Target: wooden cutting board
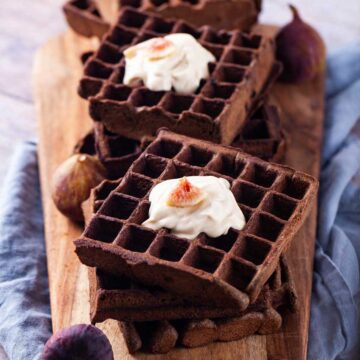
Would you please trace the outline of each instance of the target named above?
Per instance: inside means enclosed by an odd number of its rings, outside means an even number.
[[[97,40],[84,39],[69,31],[52,39],[39,50],[35,58],[33,75],[35,99],[38,119],[40,172],[45,220],[45,229],[52,317],[53,332],[76,323],[89,323],[88,285],[86,269],[77,259],[72,241],[80,234],[81,229],[62,216],[53,205],[50,194],[51,177],[55,168],[70,155],[77,140],[91,128],[91,121],[88,115],[87,102],[78,97],[76,91],[82,68],[79,58],[81,53],[97,47]],[[139,354],[135,357],[146,359],[238,359],[256,360],[267,359],[305,359],[307,346],[309,314],[316,221],[316,211],[315,206],[289,251],[290,262],[299,296],[300,309],[298,313],[286,316],[282,333],[270,336],[254,336],[238,341],[227,343],[217,343],[195,349],[177,349],[164,356]],[[286,159],[287,164],[316,176],[319,172],[321,139],[322,138],[324,81],[322,77],[302,86],[276,84],[271,97],[280,104],[284,113],[284,125],[289,135],[289,147]],[[115,321],[109,320],[98,325],[107,335],[112,343],[116,359],[130,359],[135,358],[128,354],[123,340]]]

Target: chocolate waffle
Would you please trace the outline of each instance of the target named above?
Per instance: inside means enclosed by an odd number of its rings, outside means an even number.
[[[245,152],[265,160],[269,160],[280,163],[285,153],[285,137],[282,130],[279,114],[278,107],[264,103],[254,112],[246,122],[241,134],[237,136],[232,146],[240,149]],[[118,179],[124,175],[134,160],[136,160],[147,143],[147,141],[139,142],[107,131],[101,123],[94,123],[94,129],[78,142],[75,148],[75,152],[97,155],[107,170],[109,179]]]
[[[201,346],[217,341],[234,341],[255,334],[271,334],[280,330],[286,310],[294,311],[296,307],[296,296],[293,289],[292,280],[285,260],[283,257],[277,269],[263,289],[257,301],[244,312],[233,317],[206,319],[195,319],[162,320],[139,322],[132,322],[120,321],[119,326],[130,354],[139,351],[155,353],[165,353],[178,346],[191,348]],[[110,293],[108,289],[103,291],[104,297],[107,291],[110,296],[114,296],[114,292]],[[138,293],[133,295],[135,301],[142,295]],[[164,308],[164,304],[158,300],[158,304]],[[122,289],[124,297],[126,291]]]
[[[75,32],[81,35],[86,37],[90,37],[94,36],[101,37],[110,29],[110,25],[102,16],[94,0],[68,0],[63,7],[64,14],[69,25]]]
[[[305,219],[318,186],[317,179],[288,167],[266,162],[231,148],[161,130],[156,138],[133,164],[117,188],[110,194],[91,221],[80,238],[75,240],[76,252],[81,261],[88,266],[94,266],[109,273],[127,276],[147,285],[155,285],[200,304],[205,301],[210,305],[238,307],[243,310],[256,299],[264,285],[276,268],[280,255],[284,252]],[[150,189],[162,180],[178,178],[192,175],[212,175],[228,179],[233,193],[248,222],[242,231],[231,229],[227,234],[215,239],[202,234],[191,241],[174,236],[166,229],[154,231],[140,225],[148,218],[150,204],[148,198]]]
[[[225,342],[238,340],[256,334],[262,335],[275,333],[280,331],[282,323],[282,315],[271,308],[263,312],[251,312],[245,315],[235,318],[192,320],[166,321],[168,320],[136,323],[128,322],[119,322],[119,327],[128,349],[129,353],[134,353],[138,351],[153,353],[166,353],[177,347],[182,347],[193,348],[206,345],[218,341]]]
[[[195,305],[185,299],[177,297],[157,287],[147,287],[135,282],[124,276],[120,277],[105,273],[98,269],[89,268],[90,297],[90,316],[93,323],[101,322],[109,318],[126,321],[147,321],[177,319],[203,319],[207,317],[214,318],[245,315],[238,307],[222,307]],[[280,265],[265,286],[254,304],[249,306],[248,310],[255,311],[264,311],[271,306],[275,309],[281,306],[292,309],[296,307],[296,295],[292,278],[286,261],[282,258]],[[121,179],[114,181],[105,181],[93,190],[90,200],[85,203],[83,207],[85,220],[88,224],[93,213],[97,211],[108,196],[120,183]]]
[[[95,123],[93,129],[83,138],[79,141],[74,150],[75,153],[84,153],[97,156],[107,170],[107,179],[117,179],[123,176],[131,165],[139,156],[146,143],[143,144],[138,141],[117,135],[107,131],[101,123]]]
[[[195,26],[209,25],[217,29],[230,29],[250,30],[251,26],[255,24],[258,16],[260,1],[248,0],[236,0],[232,1],[224,0],[150,0],[120,0],[121,6],[130,6],[142,11],[152,12],[164,18],[172,18],[181,20],[185,20]]]
[[[205,345],[216,341],[220,341],[224,342],[237,340],[255,334],[259,334],[263,335],[276,333],[280,330],[283,320],[283,316],[286,310],[294,310],[295,302],[290,304],[285,300],[286,294],[282,292],[276,304],[271,303],[272,296],[277,293],[275,289],[280,290],[284,284],[282,278],[287,270],[286,262],[282,260],[280,265],[263,290],[268,301],[268,305],[264,308],[262,305],[258,306],[256,302],[252,307],[236,317],[232,317],[209,319],[198,319],[162,320],[142,322],[128,322],[120,321],[119,326],[124,338],[129,352],[133,353],[140,350],[141,351],[155,353],[167,353],[176,346],[193,348]]]
[[[248,0],[236,0],[232,1],[222,0],[197,0],[193,1],[183,0],[118,0],[119,6],[127,6],[135,8],[141,11],[147,11],[155,13],[164,18],[173,18],[181,20],[185,20],[196,26],[209,25],[219,29],[237,29],[245,31],[250,29],[252,25],[256,23],[260,6],[260,1]],[[97,5],[95,0],[68,0],[63,7],[66,19],[70,27],[77,33],[83,36],[89,37],[94,36],[101,38],[110,27],[110,23],[105,19]]]
[[[79,94],[90,101],[90,114],[94,120],[102,122],[108,130],[133,139],[140,140],[145,136],[154,136],[158,128],[165,127],[176,132],[230,145],[243,126],[252,102],[262,90],[273,68],[274,62],[274,40],[255,33],[248,34],[237,31],[217,31],[207,26],[196,28],[183,21],[166,20],[154,15],[124,7],[116,24],[103,39],[98,51],[88,59],[84,67],[84,74],[79,86]],[[194,95],[181,95],[173,91],[161,92],[152,91],[141,85],[132,87],[123,84],[125,65],[123,51],[130,46],[151,38],[180,32],[191,34],[206,48],[216,56],[216,62],[209,64],[210,76],[208,80],[202,82]]]
[[[285,154],[286,148],[286,139],[282,128],[279,110],[277,106],[268,104],[265,100],[265,102],[257,106],[254,111],[250,114],[249,118],[245,123],[244,127],[240,133],[231,144],[232,147],[238,148],[247,153],[268,161],[277,162],[281,162]]]

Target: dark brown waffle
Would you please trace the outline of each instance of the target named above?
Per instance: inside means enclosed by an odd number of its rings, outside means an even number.
[[[63,5],[63,10],[67,21],[70,27],[77,33],[83,36],[90,37],[95,36],[100,37],[109,30],[110,24],[106,21],[102,17],[99,10],[96,5],[96,2],[91,0],[70,0]]]
[[[195,302],[221,306],[238,306],[243,310],[256,299],[261,289],[275,269],[280,256],[287,247],[305,219],[318,186],[317,180],[310,176],[287,167],[266,162],[231,148],[183,136],[163,129],[130,168],[118,187],[109,195],[80,238],[75,241],[76,252],[83,263],[113,274],[124,275],[145,284],[158,286]],[[231,189],[248,222],[242,231],[229,230],[228,234],[215,239],[202,234],[192,241],[178,238],[165,229],[154,231],[140,225],[148,218],[149,205],[148,194],[152,187],[161,181],[191,175],[212,175],[228,179],[231,184]]]
[[[195,319],[214,318],[245,315],[238,307],[219,307],[204,305],[199,306],[156,287],[146,287],[124,276],[120,277],[111,275],[94,268],[89,268],[90,298],[90,316],[93,323],[101,322],[109,318],[126,321],[146,321],[180,319]],[[285,259],[282,259],[278,268],[265,285],[255,303],[246,310],[262,311],[271,306],[276,309],[281,306],[292,309],[296,307],[296,295],[292,277]],[[121,179],[114,181],[105,181],[93,190],[90,200],[85,203],[83,207],[86,224],[90,221],[93,213],[97,211],[108,196],[120,183]]]
[[[100,160],[108,170],[109,178],[112,179],[117,179],[123,176],[130,166],[139,156],[144,146],[138,141],[114,134],[106,130],[102,123],[95,123],[94,125],[95,141],[97,153]]]
[[[141,351],[155,353],[167,353],[176,346],[181,347],[199,347],[216,341],[220,341],[224,342],[237,340],[255,334],[272,334],[277,332],[281,329],[284,311],[288,309],[288,303],[284,303],[280,301],[278,307],[274,306],[269,302],[268,306],[258,308],[255,306],[236,317],[195,320],[186,319],[178,320],[161,320],[146,322],[119,322],[119,328],[122,333],[129,352],[133,353],[140,350]],[[269,282],[277,281],[280,287],[281,281],[279,277],[283,275],[278,269],[273,277],[278,278]]]
[[[155,13],[165,18],[173,18],[181,20],[185,20],[196,26],[209,25],[219,29],[237,29],[245,31],[250,29],[252,25],[256,23],[260,5],[258,1],[250,0],[237,0],[233,1],[223,0],[119,0],[119,5],[132,7],[142,11],[147,11]],[[101,38],[110,27],[109,22],[102,15],[94,0],[70,0],[65,3],[63,8],[67,22],[72,29],[79,34],[87,37],[96,36]]]
[[[269,91],[281,72],[283,68],[276,62],[273,69],[260,94],[258,99],[254,100],[253,104],[243,129],[235,139],[231,146],[238,148],[247,153],[268,161],[281,162],[285,154],[286,146],[286,142],[281,123],[279,108],[274,105],[270,105],[267,96]],[[112,133],[104,128],[103,124],[95,121],[94,125],[96,136],[96,147],[94,131],[92,131],[76,145],[77,152],[87,153],[92,155],[97,154],[108,170],[108,175],[110,179],[117,179],[122,177],[132,162],[137,158],[147,141],[140,142]],[[81,55],[82,62],[85,62],[94,52],[88,52]]]
[[[258,108],[246,122],[244,128],[241,133],[243,135],[238,135],[232,146],[240,149],[245,152],[265,160],[270,160],[276,162],[281,162],[285,153],[285,137],[282,130],[279,115],[279,110],[275,106],[265,103]],[[101,123],[94,123],[94,129],[88,134],[76,145],[75,152],[85,153],[93,155],[97,155],[107,170],[109,179],[117,179],[123,176],[133,162],[137,159],[141,152],[145,147],[147,141],[139,142],[107,131]]]
[[[144,145],[137,141],[120,136],[107,131],[101,123],[95,123],[93,129],[83,138],[79,141],[74,150],[75,153],[84,153],[92,155],[96,155],[105,167],[107,171],[107,179],[117,179],[123,176],[131,165],[140,155]]]
[[[276,162],[281,162],[285,154],[286,148],[286,142],[284,133],[282,129],[281,121],[278,107],[264,102],[255,109],[246,122],[243,129],[230,146],[238,148],[247,153],[258,157],[264,160]]]
[[[129,352],[132,353],[139,351],[151,353],[167,353],[176,347],[182,347],[193,348],[206,345],[218,341],[225,342],[238,340],[256,334],[272,334],[280,331],[283,320],[281,314],[271,308],[263,312],[251,312],[245,315],[234,318],[195,320],[190,320],[168,321],[169,320],[136,323],[128,322],[119,322],[119,327],[124,339]]]
[[[283,259],[276,271],[262,291],[260,298],[264,300],[265,307],[259,299],[252,307],[235,317],[196,320],[192,319],[168,320],[161,320],[145,322],[119,322],[119,326],[124,338],[130,354],[138,351],[142,351],[154,353],[166,353],[176,346],[191,347],[191,348],[201,346],[217,341],[234,341],[255,334],[270,334],[275,333],[280,330],[283,320],[283,316],[286,310],[295,310],[296,306],[296,297],[292,289],[290,294],[288,286],[291,280],[285,260]],[[292,302],[289,303],[287,297],[291,294]],[[271,301],[275,298],[277,298],[276,302]]]
[[[185,20],[195,26],[209,25],[217,29],[230,29],[250,30],[251,26],[256,23],[259,10],[259,1],[249,0],[236,0],[232,1],[224,0],[120,0],[121,6],[130,6],[142,11],[147,11],[155,13],[165,18],[173,18],[181,20]]]
[[[215,318],[236,317],[244,315],[244,311],[240,311],[238,307],[221,307],[205,305],[198,305],[176,296],[157,287],[147,287],[133,281],[125,276],[121,277],[111,275],[94,268],[89,268],[90,290],[90,314],[92,323],[96,323],[104,321],[108,318],[125,321],[146,321],[180,319],[194,319]],[[256,311],[264,311],[270,306],[277,308],[283,305],[288,308],[295,308],[296,296],[292,282],[286,279],[286,283],[274,283],[273,277],[271,277],[268,284],[265,285],[255,303],[249,306],[245,313]],[[284,278],[289,275],[286,267],[286,274],[283,273]]]
[[[243,126],[253,100],[262,90],[273,68],[274,62],[273,40],[257,34],[247,34],[236,31],[228,32],[215,30],[209,27],[195,28],[182,21],[164,20],[157,16],[127,8],[120,12],[118,22],[103,39],[100,48],[85,64],[83,77],[80,82],[79,95],[90,100],[90,114],[94,120],[102,122],[108,130],[130,138],[140,140],[145,136],[154,136],[159,128],[164,126],[176,132],[230,145]],[[190,33],[206,48],[216,56],[217,62],[209,64],[211,74],[208,80],[202,82],[195,95],[180,95],[172,91],[164,92],[154,92],[140,85],[136,87],[127,86],[122,83],[125,67],[123,51],[130,46],[150,38],[178,32]]]

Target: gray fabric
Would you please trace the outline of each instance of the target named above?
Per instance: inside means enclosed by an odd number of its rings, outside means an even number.
[[[359,262],[360,254],[360,139],[360,125],[357,120],[360,114],[360,43],[329,57],[328,66],[326,117],[319,206],[319,221],[314,274],[314,283],[312,299],[308,357],[315,360],[340,359],[359,359],[359,350],[356,346],[360,338],[358,323],[360,276]],[[39,359],[43,344],[50,335],[50,314],[43,231],[43,225],[35,145],[28,143],[18,150],[7,178],[1,200],[0,216],[0,342],[11,360]]]
[[[44,238],[43,233],[43,220],[36,151],[36,145],[32,143],[26,143],[16,150],[11,167],[5,181],[0,203],[0,341],[10,360],[16,360],[39,359],[43,345],[51,333],[51,324]]]

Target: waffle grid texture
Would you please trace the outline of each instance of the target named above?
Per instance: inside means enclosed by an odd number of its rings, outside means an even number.
[[[286,145],[285,136],[282,129],[279,110],[276,106],[268,104],[267,100],[256,107],[250,114],[249,118],[246,122],[242,131],[236,138],[232,144],[233,147],[238,148],[242,151],[258,157],[265,160],[270,160],[276,162],[281,162],[285,153]],[[139,156],[148,143],[146,138],[141,142],[124,137],[106,130],[102,123],[95,122],[94,127],[86,136],[79,141],[74,150],[75,153],[84,153],[97,156],[103,164],[107,170],[109,179],[117,179],[123,176],[131,165]]]
[[[118,0],[119,8],[126,6],[131,7],[143,11],[147,11],[155,13],[164,18],[172,18],[186,20],[196,26],[201,26],[207,24],[219,29],[232,29],[249,30],[252,25],[256,23],[261,4],[261,1],[247,0],[234,0],[230,1],[226,0]],[[89,37],[94,36],[101,38],[111,26],[108,22],[102,15],[100,10],[97,5],[95,0],[69,0],[64,4],[63,9],[66,19],[70,27],[77,33],[83,36]]]
[[[89,268],[90,300],[90,316],[92,323],[102,322],[108,319],[120,320],[118,324],[130,354],[139,351],[154,353],[166,353],[175,347],[198,347],[217,341],[231,341],[255,334],[272,334],[280,330],[286,311],[297,311],[297,298],[291,273],[288,267],[286,258],[282,256],[279,264],[275,271],[263,288],[255,303],[249,306],[247,310],[242,312],[235,308],[199,306],[166,292],[160,288],[144,286],[125,277],[117,277],[103,272],[94,268]],[[111,191],[116,188],[121,180],[113,181],[106,180],[93,191],[90,199],[84,207],[86,223],[90,220],[94,210],[98,209]]]
[[[74,31],[80,35],[87,37],[95,36],[100,38],[109,30],[110,24],[104,20],[97,6],[95,1],[91,0],[69,0],[64,4],[63,9],[66,19],[69,25]]]
[[[124,276],[114,276],[94,268],[89,268],[90,298],[90,317],[93,323],[101,322],[109,318],[126,321],[147,321],[177,319],[197,319],[226,317],[244,315],[237,307],[219,307],[204,305],[197,305],[163,290],[157,287],[147,287],[133,281],[129,278]],[[271,306],[275,309],[281,306],[292,310],[296,308],[297,298],[291,273],[285,259],[281,258],[280,263],[275,272],[266,283],[254,304],[250,305],[247,311],[259,311]],[[101,206],[112,190],[118,186],[122,179],[114,181],[106,180],[93,190],[90,200],[83,205],[86,224],[90,221],[91,217]]]
[[[112,191],[90,222],[81,238],[75,240],[76,252],[83,263],[89,266],[95,266],[109,273],[128,276],[145,284],[156,285],[199,303],[205,301],[212,305],[238,306],[242,310],[255,301],[263,286],[275,270],[280,256],[286,249],[304,221],[317,188],[317,181],[313,177],[284,166],[268,163],[234,149],[179,135],[163,129],[131,167],[117,188]],[[228,234],[215,239],[202,234],[191,241],[174,236],[166,229],[154,231],[140,225],[148,218],[149,206],[148,194],[155,185],[161,181],[191,175],[212,175],[229,180],[234,195],[247,220],[245,228],[241,231],[230,229]]]
[[[90,114],[94,120],[103,122],[107,129],[121,135],[139,140],[144,136],[154,136],[158,128],[166,127],[176,132],[230,145],[243,126],[252,102],[262,90],[274,65],[274,47],[272,39],[254,33],[248,34],[237,31],[217,31],[208,26],[196,28],[183,21],[165,20],[157,16],[125,7],[120,13],[117,23],[104,37],[97,52],[88,59],[84,67],[84,74],[79,86],[79,94],[90,101]],[[152,91],[141,85],[132,87],[123,84],[125,69],[125,60],[122,52],[130,46],[152,38],[166,35],[172,33],[187,33],[192,35],[216,57],[216,62],[209,64],[210,77],[202,82],[194,95],[180,95],[173,91],[161,92]]]

